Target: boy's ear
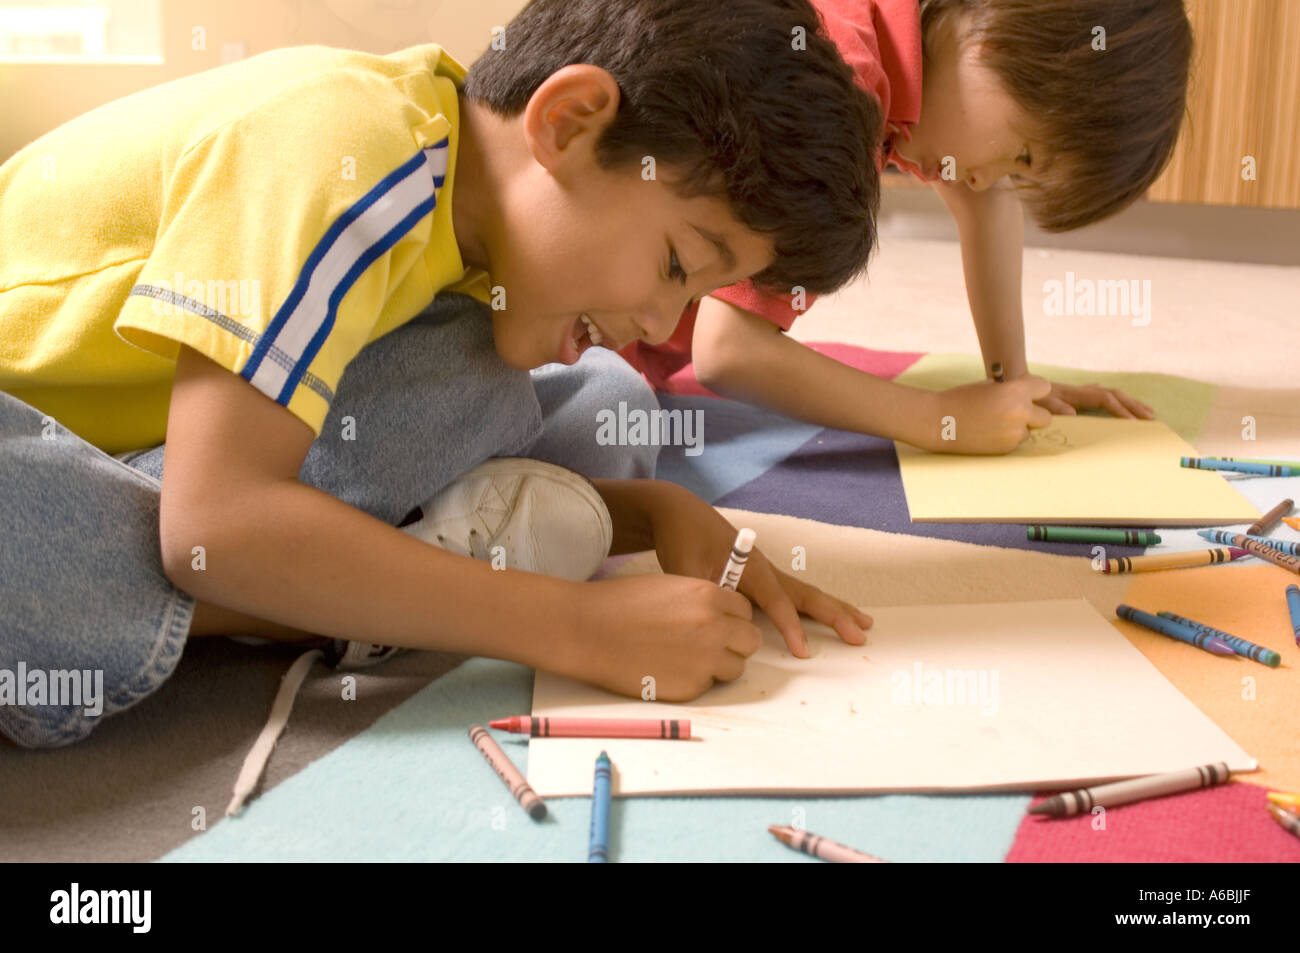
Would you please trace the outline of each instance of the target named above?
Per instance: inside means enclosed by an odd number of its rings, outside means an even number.
[[[619,107],[620,91],[612,75],[602,68],[586,64],[568,65],[552,74],[535,90],[524,110],[523,129],[526,143],[535,160],[552,174],[578,158],[589,158],[594,152],[596,143],[606,127],[614,120]]]

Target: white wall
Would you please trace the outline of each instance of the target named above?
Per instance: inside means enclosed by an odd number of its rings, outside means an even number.
[[[225,44],[242,43],[247,55],[285,46],[317,43],[383,53],[427,42],[438,42],[467,65],[489,45],[493,25],[505,25],[524,4],[526,0],[163,0],[164,65],[0,64],[0,161],[52,128],[95,107],[149,86],[220,65]],[[195,49],[195,35],[201,35],[203,49]]]

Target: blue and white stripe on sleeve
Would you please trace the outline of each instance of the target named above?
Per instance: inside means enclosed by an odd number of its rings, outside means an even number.
[[[437,194],[445,180],[449,159],[449,140],[445,138],[424,149],[378,183],[334,222],[306,261],[299,278],[256,345],[240,374],[245,380],[282,405],[286,405],[333,328],[339,303],[364,271],[391,248],[436,206]]]

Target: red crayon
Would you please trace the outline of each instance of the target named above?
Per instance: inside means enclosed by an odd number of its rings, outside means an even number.
[[[885,863],[881,859],[800,829],[787,826],[770,825],[769,831],[786,845],[794,849],[830,862],[869,863]]]
[[[532,788],[486,730],[478,725],[469,728],[469,737],[501,779],[505,782],[511,793],[534,820],[540,820],[548,814],[545,804]]]
[[[535,737],[574,737],[641,738],[676,740],[690,740],[690,720],[681,719],[554,718],[523,716],[512,716],[490,721],[490,727],[514,733],[523,733]]]

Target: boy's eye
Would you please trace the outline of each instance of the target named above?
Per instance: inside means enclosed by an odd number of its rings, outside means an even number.
[[[670,256],[668,273],[670,277],[679,281],[682,285],[686,285],[687,276],[684,270],[680,264],[674,251],[670,251]]]
[[[1017,162],[1022,162],[1027,166],[1032,165],[1032,160],[1028,148],[1025,148],[1017,158]]]

